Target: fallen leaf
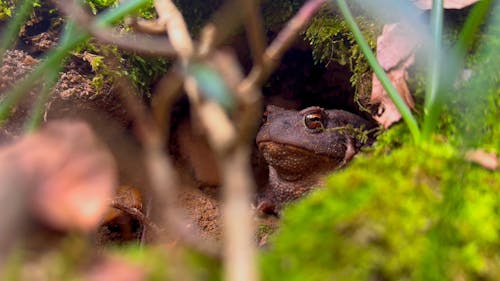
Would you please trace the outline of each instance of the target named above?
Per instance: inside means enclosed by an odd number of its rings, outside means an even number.
[[[410,28],[399,23],[385,25],[382,33],[377,40],[377,59],[386,72],[390,80],[407,105],[412,109],[414,108],[414,102],[411,94],[408,88],[406,81],[408,75],[407,70],[414,62],[415,58],[414,51],[418,46],[418,37]],[[378,106],[373,118],[380,124],[387,128],[401,119],[401,115],[374,73],[373,76],[370,103]]]
[[[483,151],[485,150],[478,149],[476,150],[471,150],[466,153],[465,158],[469,161],[480,165],[485,168],[490,170],[494,170],[498,169],[498,158],[494,153],[490,153]]]
[[[443,0],[443,5],[445,9],[461,9],[466,7],[475,3],[480,0]],[[432,0],[412,0],[415,5],[419,8],[425,10],[430,10],[432,7]]]
[[[5,182],[13,182],[6,188],[16,188],[22,185],[31,202],[30,207],[34,217],[54,228],[66,231],[89,231],[97,227],[110,202],[117,179],[114,159],[105,147],[100,143],[87,124],[76,121],[54,121],[48,123],[38,132],[24,137],[0,150],[0,162],[5,164],[0,166],[0,178]]]
[[[396,67],[401,63],[407,60],[407,58],[413,55],[415,49],[420,45],[419,41],[419,37],[411,27],[400,23],[393,23],[384,25],[382,33],[377,39],[377,50],[376,52],[378,61],[384,70],[388,71]]]

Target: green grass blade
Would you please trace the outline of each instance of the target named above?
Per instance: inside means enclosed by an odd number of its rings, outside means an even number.
[[[432,37],[433,41],[431,49],[429,53],[428,68],[428,73],[426,87],[426,94],[424,106],[424,112],[425,114],[423,130],[423,135],[424,139],[428,139],[436,126],[439,113],[441,110],[441,101],[439,96],[440,86],[442,55],[441,56],[442,48],[443,13],[443,0],[434,0],[431,15],[431,19]]]
[[[472,10],[468,16],[466,21],[459,35],[459,38],[456,46],[457,54],[458,58],[463,60],[467,51],[470,47],[470,46],[474,41],[473,39],[480,27],[484,22],[486,16],[490,10],[493,0],[483,0],[474,5]]]
[[[33,8],[33,0],[23,0],[18,7],[13,17],[9,22],[6,28],[4,33],[1,38],[0,45],[0,66],[3,62],[3,57],[6,50],[17,40],[19,32],[23,24],[26,20],[28,16],[31,12]]]
[[[59,68],[63,61],[71,50],[86,39],[86,34],[79,32],[74,28],[67,28],[62,40],[60,41],[65,43],[60,45],[56,49],[52,50],[42,62],[37,65],[34,69],[19,82],[15,84],[11,90],[5,94],[5,98],[0,102],[0,121],[5,120],[10,114],[11,108],[17,104],[42,77],[45,74],[51,69]],[[67,40],[63,38],[71,38],[71,40]]]
[[[72,50],[91,36],[88,33],[75,27],[76,28],[68,28],[67,32],[70,33],[65,38],[61,40],[60,45],[55,49],[48,53],[44,60],[39,64],[23,79],[15,85],[9,92],[5,94],[5,98],[0,102],[0,121],[4,120],[9,116],[11,108],[17,104],[35,84],[46,73],[48,69],[58,68],[69,53]],[[103,26],[108,25],[122,18],[126,15],[131,13],[149,3],[148,0],[130,0],[116,8],[108,10],[97,17],[96,22],[97,26]]]
[[[25,125],[25,132],[32,132],[36,130],[40,125],[42,121],[44,112],[45,112],[45,107],[47,102],[52,94],[54,85],[57,83],[59,77],[59,73],[61,66],[50,70],[50,74],[49,72],[45,77],[44,84],[42,90],[37,97],[36,102],[31,113],[31,117]]]
[[[336,0],[338,6],[345,19],[348,26],[366,58],[374,72],[398,110],[416,142],[420,140],[420,131],[416,120],[412,114],[409,108],[405,103],[378,62],[368,44],[364,38],[351,13],[348,6],[344,0]]]

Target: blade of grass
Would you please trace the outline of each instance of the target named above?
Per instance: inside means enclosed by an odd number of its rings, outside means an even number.
[[[0,121],[4,120],[9,116],[11,108],[19,102],[33,86],[47,71],[47,70],[59,67],[70,51],[89,38],[89,34],[75,27],[76,28],[69,28],[67,39],[61,40],[60,45],[55,49],[48,53],[44,60],[39,64],[23,79],[15,85],[9,92],[5,94],[5,98],[0,102]],[[135,11],[148,3],[148,0],[130,0],[116,8],[108,10],[98,16],[94,24],[101,26],[112,24],[114,22]]]
[[[474,38],[482,24],[485,23],[485,19],[492,5],[493,0],[483,0],[474,5],[465,22],[459,34],[459,38],[450,55],[446,57],[447,62],[441,70],[441,86],[440,88],[445,99],[447,95],[452,95],[452,88],[455,82],[460,78],[459,74],[463,71],[467,52],[475,41]]]
[[[0,104],[0,121],[5,120],[10,114],[11,108],[17,104],[41,78],[50,69],[58,68],[69,52],[70,51],[86,39],[85,34],[77,31],[75,26],[71,27],[69,25],[59,46],[48,54],[45,59],[41,62],[27,75],[19,82],[15,84],[11,90],[5,94],[5,97]],[[63,39],[65,38],[72,38],[70,39]]]
[[[426,94],[424,106],[424,115],[423,138],[428,139],[436,126],[439,113],[442,107],[439,95],[440,87],[442,55],[441,53],[442,45],[443,13],[443,0],[434,0],[431,13],[432,46],[429,53],[428,64],[429,62],[426,86]]]
[[[1,38],[0,45],[0,66],[3,62],[3,57],[6,50],[17,40],[19,32],[23,24],[31,12],[33,8],[33,0],[26,0],[17,4],[19,5],[13,17],[9,22]]]
[[[344,0],[335,0],[349,28],[353,34],[356,41],[374,72],[398,110],[416,142],[420,141],[420,131],[417,123],[409,108],[405,103],[378,62],[368,44],[364,38],[351,13],[349,8]]]
[[[456,47],[458,57],[462,59],[462,62],[465,54],[470,47],[470,45],[474,42],[473,38],[476,34],[479,28],[484,22],[486,16],[490,10],[493,0],[482,0],[477,3],[469,14],[465,23],[460,32],[458,41]]]
[[[486,16],[492,6],[493,0],[483,0],[476,3],[467,18],[460,32],[458,40],[452,52],[452,60],[450,66],[444,72],[446,75],[446,79],[442,79],[446,82],[445,89],[448,90],[459,77],[459,75],[463,69],[466,62],[465,60],[467,52],[475,41],[474,37],[477,33],[480,27],[485,21]]]
[[[45,77],[44,85],[42,90],[37,97],[36,102],[31,113],[31,117],[25,125],[25,132],[33,132],[38,128],[41,123],[43,115],[45,111],[45,106],[53,91],[53,86],[57,83],[59,76],[59,72],[61,67],[59,64],[59,67],[49,70],[50,72]]]

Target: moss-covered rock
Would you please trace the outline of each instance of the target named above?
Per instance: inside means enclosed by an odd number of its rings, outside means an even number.
[[[464,161],[462,155],[449,145],[438,144],[419,147],[407,144],[387,154],[381,150],[369,155],[359,156],[347,169],[329,177],[325,188],[316,192],[284,211],[282,227],[271,241],[271,250],[261,256],[264,280],[496,280],[500,274],[500,208],[500,174]]]

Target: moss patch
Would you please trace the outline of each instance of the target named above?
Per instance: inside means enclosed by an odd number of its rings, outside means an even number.
[[[6,0],[2,0],[1,2],[0,0],[0,21],[2,21],[6,20],[12,16],[13,8],[14,10],[14,5],[13,1]]]
[[[430,145],[425,148],[407,145],[384,155],[366,155],[358,157],[347,169],[328,178],[326,187],[285,210],[281,228],[271,242],[272,249],[262,255],[261,260],[265,280],[491,280],[496,280],[499,274],[500,228],[500,173],[487,171],[480,167],[466,162],[454,148],[445,144]]]

